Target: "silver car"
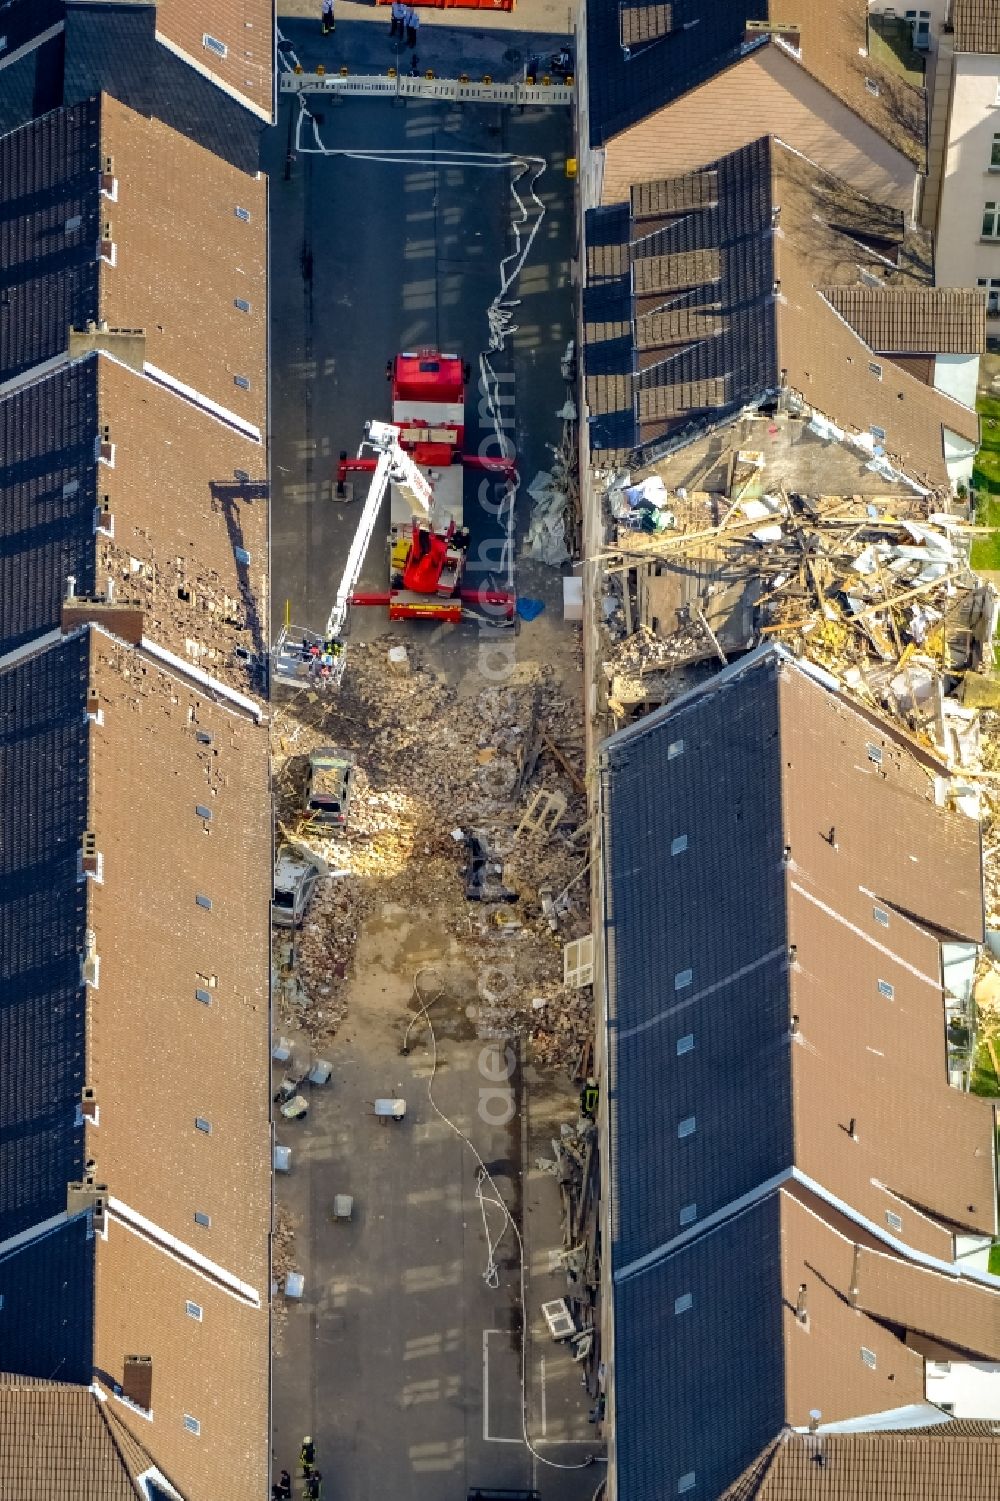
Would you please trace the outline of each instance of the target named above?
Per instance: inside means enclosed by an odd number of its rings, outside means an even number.
[[[275,862],[272,913],[273,925],[280,927],[297,927],[301,925],[321,872],[319,865],[305,858],[288,845],[282,845],[278,850]]]

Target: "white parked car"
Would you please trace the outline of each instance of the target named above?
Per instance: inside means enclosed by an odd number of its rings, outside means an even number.
[[[319,878],[326,871],[321,861],[309,859],[288,844],[279,847],[275,860],[272,911],[272,922],[279,927],[297,927],[301,924]]]

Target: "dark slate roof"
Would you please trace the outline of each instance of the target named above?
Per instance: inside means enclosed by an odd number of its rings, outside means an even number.
[[[0,1369],[24,1376],[87,1384],[93,1379],[94,1293],[94,1239],[89,1211],[81,1213],[0,1258],[0,1294],[4,1295],[0,1316]],[[4,1489],[5,1470],[0,1477],[0,1494],[8,1494]],[[66,1208],[64,1184],[61,1209]]]
[[[87,821],[88,769],[88,724],[85,714],[89,645],[84,632],[0,672],[0,959],[0,1054],[4,1068],[4,1086],[0,1093],[0,1242],[66,1209],[66,1184],[83,1176],[83,1131],[74,1118],[85,1078],[85,1010],[81,968],[85,926],[85,886],[77,882],[77,858]]]
[[[62,100],[62,68],[63,34],[61,33],[10,64],[0,72],[0,136],[11,131],[37,116],[56,108]]]
[[[89,595],[95,588],[94,510],[97,502],[94,446],[98,431],[97,358],[92,355],[0,400],[0,452],[11,459],[0,471],[0,657],[58,623],[66,577],[74,575],[78,592]]]
[[[723,420],[779,384],[772,225],[771,140],[763,136],[685,179],[633,188],[631,209],[618,205],[592,210],[587,215],[587,286],[584,296],[585,367],[592,450],[634,451],[691,429],[691,423]],[[673,196],[651,190],[683,187]]]
[[[777,663],[767,659],[733,692],[702,692],[671,712],[669,732],[656,715],[607,744],[602,774],[606,857],[606,903],[609,945],[609,1044],[613,1262],[618,1272],[684,1234],[688,1205],[700,1222],[791,1165],[793,1152],[781,783]],[[733,1067],[733,986],[738,985],[738,1012],[754,1022],[739,1029],[739,1067]],[[693,1117],[697,1128],[679,1142],[679,1123]],[[672,857],[672,842],[684,836],[687,848]]]
[[[774,1194],[645,1274],[614,1286],[617,1492],[631,1501],[663,1501],[685,1493],[681,1478],[694,1475],[693,1496],[713,1499],[737,1478],[780,1429],[785,1419],[780,1272],[781,1234],[779,1195]],[[676,1301],[690,1297],[693,1305],[675,1313]]]
[[[58,109],[0,138],[0,384],[66,350],[68,327],[97,317],[98,271],[96,252],[100,229],[99,104],[93,100],[69,109]]]
[[[5,39],[6,44],[0,52],[0,65],[5,57],[26,46],[54,25],[63,20],[65,12],[65,0],[0,0],[0,36]]]
[[[592,147],[598,147],[625,128],[702,83],[742,54],[745,20],[767,18],[768,0],[748,0],[740,6],[729,0],[672,0],[669,33],[632,47],[627,59],[622,46],[622,21],[619,0],[589,0],[586,6],[590,136]]]
[[[111,6],[99,4],[73,4],[67,13],[64,97],[66,103],[84,100],[103,90],[143,115],[153,116],[244,171],[255,172],[259,169],[261,121],[212,82],[155,40],[155,6]]]

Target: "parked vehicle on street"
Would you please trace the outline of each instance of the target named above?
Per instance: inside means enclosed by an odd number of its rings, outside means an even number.
[[[309,774],[305,804],[307,814],[321,824],[339,827],[347,827],[354,778],[355,758],[348,752],[331,747],[320,747],[311,752],[309,758]]]
[[[299,927],[302,922],[321,872],[318,864],[307,860],[288,845],[281,845],[275,858],[272,916],[273,923],[279,927]]]

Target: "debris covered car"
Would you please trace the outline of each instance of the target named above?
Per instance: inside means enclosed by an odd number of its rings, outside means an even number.
[[[347,827],[355,770],[355,758],[351,753],[331,747],[318,747],[310,753],[305,809],[308,816],[322,825],[343,828]]]
[[[297,849],[286,844],[279,847],[275,861],[272,912],[273,923],[279,927],[297,927],[301,925],[318,880],[325,870],[323,863],[314,858],[308,858]]]

